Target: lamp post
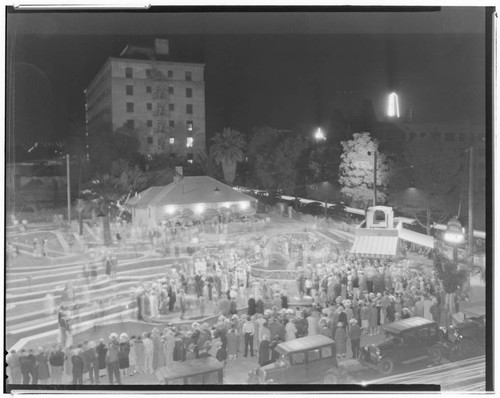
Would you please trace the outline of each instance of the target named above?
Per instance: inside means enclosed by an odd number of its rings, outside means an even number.
[[[318,143],[326,141],[326,137],[321,127],[318,127],[314,134],[314,140],[315,138],[317,145]],[[324,180],[323,182],[325,186],[325,194],[324,205],[324,216],[326,220],[327,214],[327,201],[326,176],[324,176]],[[324,164],[322,164],[323,174],[324,172]]]
[[[377,155],[378,149],[376,146],[373,152],[373,206],[376,206],[377,200]],[[372,152],[368,151],[367,155],[371,156]]]

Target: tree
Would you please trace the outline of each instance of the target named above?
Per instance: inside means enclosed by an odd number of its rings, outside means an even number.
[[[403,156],[396,162],[391,178],[389,197],[389,203],[408,216],[413,218],[426,229],[428,235],[430,235],[432,222],[442,222],[457,212],[460,195],[461,168],[464,164],[463,160],[457,155],[460,150],[438,139],[419,139],[408,142],[403,152]]]
[[[225,181],[228,185],[232,185],[235,178],[237,163],[243,161],[244,157],[244,151],[246,144],[244,136],[239,132],[226,127],[222,133],[216,133],[215,137],[212,138],[213,143],[210,149],[210,154],[216,163],[222,166]]]
[[[255,166],[255,174],[260,186],[265,189],[274,190],[282,190],[290,194],[294,194],[302,164],[301,160],[307,148],[307,142],[302,136],[298,135],[285,138],[279,143],[274,151],[269,151],[256,155]]]
[[[341,144],[343,148],[339,170],[339,182],[341,186],[341,193],[351,200],[351,202],[365,207],[369,205],[373,198],[373,189],[374,175],[373,171],[374,163],[374,153],[377,149],[377,203],[383,203],[387,200],[385,191],[389,180],[391,166],[391,162],[384,153],[378,152],[378,142],[371,139],[370,133],[366,132],[352,134],[354,139],[347,141],[342,141]]]
[[[212,155],[207,154],[206,150],[200,150],[195,154],[194,159],[193,166],[193,171],[199,173],[212,177],[218,180],[222,180],[223,176],[220,170],[214,160]]]
[[[469,271],[464,268],[459,268],[457,263],[453,262],[443,254],[439,252],[434,255],[434,265],[437,278],[441,281],[446,296],[445,297],[446,310],[450,313],[454,313],[453,306],[453,299],[454,295],[464,292],[463,291],[464,286],[469,278]]]

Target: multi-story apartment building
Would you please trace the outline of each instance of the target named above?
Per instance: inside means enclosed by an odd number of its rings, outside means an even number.
[[[140,141],[140,152],[146,154],[153,154],[165,152],[185,157],[191,162],[196,151],[205,149],[205,103],[204,64],[181,61],[170,56],[168,40],[156,39],[153,48],[140,47],[128,45],[118,57],[110,57],[99,71],[85,90],[87,135],[109,130],[126,134],[135,134]]]

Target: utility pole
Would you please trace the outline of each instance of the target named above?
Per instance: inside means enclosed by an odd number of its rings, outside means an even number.
[[[473,265],[474,244],[473,237],[473,194],[474,188],[473,184],[474,168],[473,159],[474,161],[473,150],[472,145],[469,149],[469,186],[468,221],[469,239],[468,246],[468,256]]]
[[[66,155],[67,181],[67,209],[68,223],[70,226],[71,222],[71,202],[70,181],[70,155],[68,154]]]
[[[375,148],[374,153],[374,162],[373,171],[374,175],[373,182],[373,206],[376,206],[377,200],[377,152],[378,148]]]

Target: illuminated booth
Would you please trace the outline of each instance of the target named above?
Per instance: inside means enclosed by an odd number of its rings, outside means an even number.
[[[165,186],[153,186],[128,199],[126,205],[131,211],[134,224],[149,226],[159,225],[164,221],[179,221],[209,219],[229,214],[250,215],[255,213],[257,199],[240,192],[208,176],[179,176],[172,183]]]
[[[403,228],[403,223],[394,218],[394,213],[392,207],[382,206],[375,206],[367,208],[365,219],[355,230],[353,245],[350,252],[357,257],[382,258],[393,258],[398,257],[401,253],[401,242],[404,241],[429,248],[434,248],[434,242],[433,237],[422,234]]]

